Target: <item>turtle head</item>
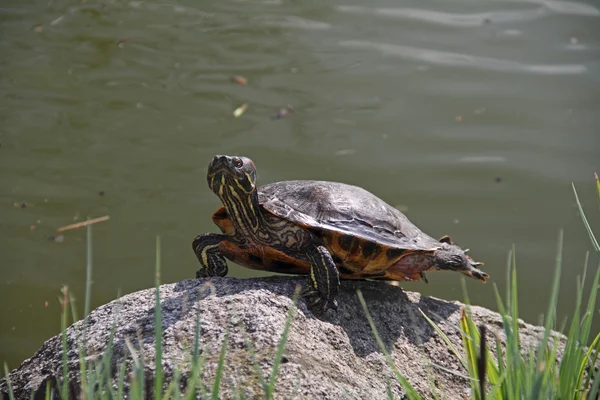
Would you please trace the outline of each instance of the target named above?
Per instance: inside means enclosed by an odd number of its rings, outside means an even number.
[[[441,248],[436,251],[435,256],[435,263],[437,268],[441,270],[447,270],[456,271],[475,279],[480,279],[484,284],[489,277],[489,275],[477,268],[484,264],[480,262],[475,262],[472,258],[467,255],[468,249],[466,251],[455,245],[447,243],[442,243]]]
[[[213,192],[221,197],[224,192],[235,192],[247,195],[252,194],[256,189],[256,168],[252,160],[246,157],[242,157],[221,155],[215,155],[208,167],[207,179],[209,187]]]

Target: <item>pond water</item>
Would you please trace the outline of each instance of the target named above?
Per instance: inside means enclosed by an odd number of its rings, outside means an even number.
[[[256,162],[260,184],[289,179],[334,180],[362,186],[405,212],[412,222],[435,238],[448,234],[478,260],[492,277],[486,286],[469,279],[466,284],[472,303],[496,309],[493,283],[505,293],[507,256],[514,244],[517,256],[521,317],[534,324],[547,307],[553,275],[559,230],[564,229],[564,262],[558,311],[561,320],[572,314],[577,274],[581,274],[586,253],[592,249],[576,208],[571,183],[575,185],[596,231],[600,233],[598,206],[593,184],[593,172],[600,172],[600,6],[590,1],[536,0],[369,1],[335,0],[328,2],[271,0],[202,2],[5,0],[0,7],[0,164],[2,172],[0,199],[0,358],[14,368],[60,329],[60,287],[68,284],[82,310],[86,260],[85,228],[64,232],[63,242],[47,240],[61,226],[108,214],[111,219],[93,226],[93,308],[124,294],[154,286],[155,236],[162,237],[162,279],[166,284],[193,277],[199,265],[190,247],[195,234],[218,231],[209,218],[220,202],[206,185],[206,167],[214,154],[246,155]],[[445,299],[464,300],[460,274],[429,273],[429,283],[402,283],[403,288]],[[231,264],[231,276],[254,277],[262,274]],[[277,120],[269,117],[290,104],[293,113]],[[232,113],[245,102],[249,108],[237,119]],[[230,81],[235,74],[247,78],[246,86]],[[599,258],[590,254],[590,269],[594,273]]]

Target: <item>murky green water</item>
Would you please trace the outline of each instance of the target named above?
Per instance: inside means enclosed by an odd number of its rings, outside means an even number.
[[[282,0],[197,2],[14,0],[2,2],[0,50],[0,162],[2,173],[0,200],[0,358],[14,368],[59,329],[59,288],[66,283],[82,301],[85,272],[85,229],[66,232],[62,244],[46,240],[62,225],[108,214],[111,220],[94,226],[94,307],[125,293],[153,286],[155,235],[163,237],[163,282],[174,282],[192,277],[199,264],[191,250],[191,239],[198,233],[217,230],[209,218],[220,202],[206,187],[205,170],[213,154],[239,154],[255,159],[261,183],[290,179],[337,180],[362,186],[405,211],[411,220],[434,237],[449,234],[485,266],[504,293],[506,257],[513,243],[516,247],[523,319],[534,322],[547,307],[559,229],[565,230],[564,265],[559,311],[561,319],[572,311],[576,274],[580,273],[589,242],[578,215],[570,185],[574,181],[596,228],[600,232],[598,207],[593,188],[593,171],[600,171],[600,7],[595,3],[560,0],[465,0],[417,2],[336,0],[330,2]],[[440,273],[429,275],[430,283],[407,283],[404,288],[447,299],[463,299],[459,274]],[[471,302],[495,309],[493,286],[467,281]],[[289,103],[295,114],[277,121],[268,117]],[[232,265],[230,274],[241,277],[259,276],[257,272]],[[246,87],[230,82],[232,74],[248,78]],[[234,119],[232,111],[245,102],[249,111]],[[26,202],[27,208],[15,208],[14,202]]]

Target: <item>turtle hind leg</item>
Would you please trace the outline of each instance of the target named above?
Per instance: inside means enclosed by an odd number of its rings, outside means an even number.
[[[196,278],[218,276],[222,277],[227,275],[228,269],[226,260],[219,250],[219,245],[222,241],[227,240],[227,236],[216,234],[209,233],[199,235],[193,240],[192,247],[202,267],[196,272]]]
[[[339,273],[329,251],[323,246],[316,246],[307,253],[311,263],[311,267],[309,277],[309,284],[301,295],[306,299],[309,309],[324,312],[328,309],[337,309],[337,303],[336,298],[339,291],[340,282],[339,277]]]

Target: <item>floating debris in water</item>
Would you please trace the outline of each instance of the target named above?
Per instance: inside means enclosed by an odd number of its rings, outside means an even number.
[[[273,120],[280,119],[287,116],[291,115],[294,112],[292,107],[291,105],[287,105],[289,106],[280,109],[277,113],[273,114],[270,118]]]
[[[233,114],[235,118],[239,118],[240,117],[248,110],[249,106],[247,103],[245,103],[241,105],[236,109],[234,110]]]
[[[105,195],[105,191],[102,190],[98,192],[99,197],[100,196],[104,196]]]
[[[238,75],[231,77],[231,79],[232,81],[240,85],[245,85],[247,84],[247,80],[245,77]]]
[[[578,43],[578,39],[575,37],[571,37],[570,39],[570,43],[572,44],[576,44]]]
[[[55,26],[62,22],[65,18],[65,16],[63,15],[61,16],[60,16],[51,22],[50,23],[51,26]]]
[[[486,111],[486,107],[481,107],[476,109],[472,112],[475,114],[479,114],[477,115],[484,114]]]
[[[56,243],[60,243],[64,242],[64,238],[65,239],[64,235],[55,235],[57,236],[52,236],[48,237],[48,240]]]
[[[459,115],[455,117],[455,120],[458,122],[462,122],[463,118],[461,115]]]
[[[26,208],[31,206],[31,204],[26,202],[14,202],[13,205],[16,208]]]
[[[335,157],[336,156],[340,156],[351,155],[356,153],[356,150],[354,149],[342,149],[334,152]]]
[[[44,303],[44,307],[47,308],[48,308],[49,304],[50,303],[46,300]]]
[[[36,227],[36,225],[30,225],[30,232],[31,232],[35,231]]]
[[[453,221],[454,224],[457,224],[461,221],[457,218],[455,218]]]
[[[503,180],[503,178],[501,177],[497,177],[493,180],[497,183],[501,183]]]
[[[44,25],[42,24],[37,24],[32,27],[32,28],[35,32],[39,33],[43,31],[44,29]]]
[[[106,216],[96,218],[73,224],[61,227],[57,229],[57,232],[61,232],[86,226],[89,225],[108,220],[110,218],[108,215],[104,215]]]
[[[125,40],[123,39],[117,41],[117,46],[120,48],[124,48],[125,46]]]

